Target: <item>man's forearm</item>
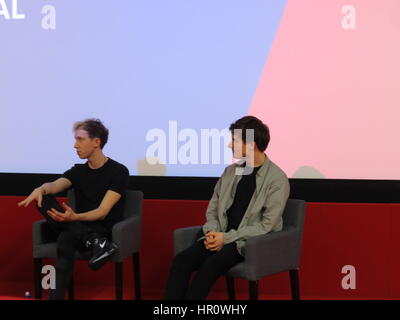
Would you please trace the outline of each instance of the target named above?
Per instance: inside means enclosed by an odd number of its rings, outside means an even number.
[[[50,194],[53,195],[57,194],[67,189],[72,185],[70,181],[67,179],[63,177],[51,182],[45,183],[37,189],[40,189],[44,195]]]
[[[38,188],[41,189],[43,193],[43,195],[48,195],[48,194],[52,195],[57,193],[58,192],[54,192],[54,188],[55,190],[53,183],[44,183],[43,185]]]
[[[77,214],[77,217],[78,221],[92,221],[103,220],[107,215],[107,214],[102,208],[98,208],[87,212]]]

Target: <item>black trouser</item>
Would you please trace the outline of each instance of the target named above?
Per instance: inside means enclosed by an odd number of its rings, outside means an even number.
[[[47,194],[43,199],[41,208],[37,207],[41,214],[45,217],[51,228],[58,236],[57,241],[56,281],[56,288],[50,291],[49,299],[64,299],[65,294],[70,283],[73,274],[75,255],[76,251],[83,251],[87,250],[85,246],[86,241],[90,241],[97,237],[108,236],[109,232],[105,227],[96,222],[82,222],[78,221],[61,223],[54,220],[48,215],[47,211],[53,208],[60,212],[64,213],[65,211],[53,196]]]
[[[235,243],[225,244],[220,251],[210,251],[205,248],[203,240],[199,240],[187,249],[181,252],[175,256],[170,272],[164,299],[173,300],[179,300],[183,299],[194,300],[199,300],[206,299],[213,285],[219,277],[227,273],[231,267],[244,260],[243,256],[239,254]],[[192,272],[197,271],[190,285],[189,282]]]

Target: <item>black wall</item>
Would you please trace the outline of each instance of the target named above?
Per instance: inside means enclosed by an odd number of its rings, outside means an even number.
[[[303,199],[309,202],[341,202],[364,203],[400,203],[400,180],[351,180],[329,179],[290,179],[291,191],[291,198]],[[213,190],[218,178],[214,177],[166,177],[144,176],[131,176],[130,181],[130,188],[143,191],[146,199],[177,199],[200,200],[210,200]],[[20,196],[27,195],[36,187],[44,183],[57,179],[61,175],[51,174],[32,174],[0,173],[0,195],[4,195]]]

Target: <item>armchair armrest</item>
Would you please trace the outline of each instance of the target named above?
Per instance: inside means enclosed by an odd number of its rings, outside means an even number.
[[[285,230],[253,237],[247,240],[245,248],[245,258],[244,262],[247,273],[247,277],[250,279],[259,279],[265,276],[284,271],[298,268],[299,265],[300,251],[299,234],[293,227]]]
[[[112,229],[112,240],[119,248],[113,260],[118,261],[122,261],[131,254],[135,252],[139,252],[140,248],[140,241],[141,233],[140,235],[141,227],[140,229],[141,221],[141,217],[136,216],[124,220],[115,224]]]
[[[193,227],[188,227],[176,229],[174,232],[174,249],[175,255],[189,247],[196,239],[196,237],[202,228],[202,226],[191,226]]]

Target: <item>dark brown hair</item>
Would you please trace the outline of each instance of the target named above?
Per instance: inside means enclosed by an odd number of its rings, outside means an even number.
[[[268,126],[264,124],[261,120],[253,116],[245,116],[230,125],[229,129],[233,135],[235,129],[241,129],[242,137],[241,137],[243,142],[246,143],[246,129],[254,129],[254,141],[261,152],[265,151],[270,141],[270,134]]]
[[[95,118],[91,119],[87,119],[83,121],[79,121],[75,123],[73,127],[73,131],[75,131],[79,129],[82,129],[88,132],[88,134],[91,139],[98,138],[100,139],[100,147],[102,150],[108,140],[108,136],[109,132],[108,130],[99,119],[93,119]]]

